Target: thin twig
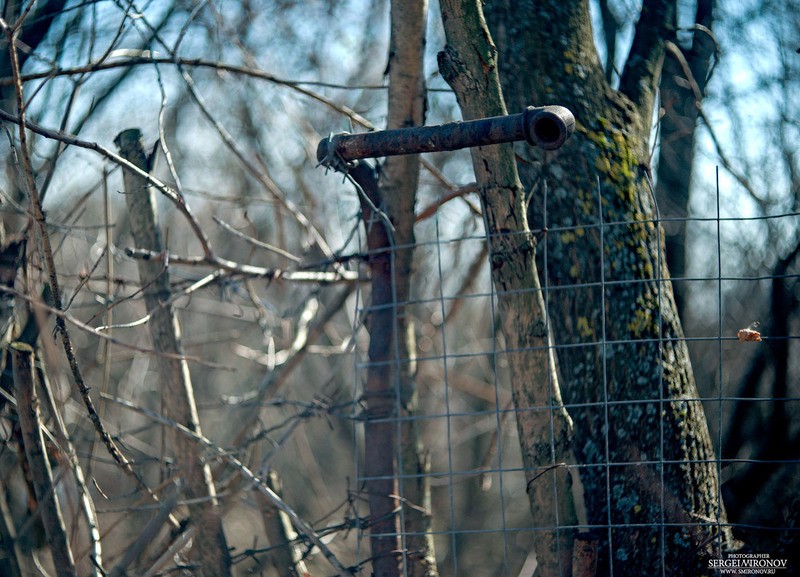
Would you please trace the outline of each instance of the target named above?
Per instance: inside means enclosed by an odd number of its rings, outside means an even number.
[[[454,199],[462,197],[467,194],[478,192],[477,184],[473,183],[455,189],[430,204],[415,216],[415,222],[420,222],[432,216],[445,204]]]
[[[177,360],[184,360],[212,368],[232,371],[236,369],[224,365],[216,364],[196,356],[172,354],[126,343],[80,321],[59,309],[45,304],[18,291],[0,284],[0,291],[27,301],[35,307],[54,315],[58,325],[60,318],[65,330],[68,323],[83,331],[105,340],[117,346],[145,354]],[[86,396],[90,390],[86,387]],[[91,409],[94,410],[94,404]]]
[[[302,259],[280,248],[258,240],[239,231],[215,215],[212,218],[216,223],[226,230],[238,237],[253,245],[275,253],[296,263],[301,263]]]
[[[68,311],[82,289],[91,279],[93,274],[101,263],[108,250],[108,246],[105,246],[95,262],[87,273],[83,275],[74,291],[72,296],[63,308],[64,311]]]
[[[733,162],[729,159],[722,146],[713,127],[702,106],[703,95],[701,90],[682,51],[672,42],[667,42],[665,46],[668,51],[673,55],[679,64],[684,75],[692,90],[695,100],[695,106],[699,115],[702,119],[724,168],[745,190],[758,205],[763,209],[766,207],[766,201],[759,196],[746,177],[734,168]]]
[[[23,82],[57,77],[84,74],[99,71],[148,64],[172,64],[178,66],[197,68],[210,68],[220,71],[247,76],[267,81],[290,88],[350,118],[355,122],[363,126],[371,125],[370,122],[353,110],[303,86],[314,86],[338,88],[349,88],[344,86],[310,81],[295,81],[282,79],[267,72],[249,67],[234,65],[216,61],[170,57],[148,56],[149,51],[138,51],[141,56],[124,57],[118,60],[104,61],[99,61],[76,67],[56,69],[44,72],[28,74],[22,77]],[[0,79],[0,86],[13,84],[13,78]],[[124,54],[121,50],[117,54]]]
[[[174,509],[178,505],[178,501],[182,488],[182,484],[179,480],[159,506],[158,512],[147,524],[140,533],[138,538],[132,543],[126,547],[126,550],[121,559],[109,573],[109,577],[121,577],[129,573],[127,569],[135,560],[152,542],[156,538]]]
[[[200,256],[190,257],[171,254],[159,253],[138,248],[125,248],[125,254],[132,258],[157,261],[166,260],[173,264],[179,264],[193,266],[208,266],[219,267],[232,273],[244,275],[249,277],[266,278],[273,281],[279,279],[296,282],[332,283],[337,282],[351,282],[365,280],[359,272],[355,271],[342,270],[335,272],[300,271],[285,270],[277,268],[269,268],[246,264],[242,264],[215,256],[207,257]]]
[[[193,283],[187,288],[173,294],[165,301],[159,302],[158,309],[161,309],[171,305],[179,299],[189,295],[207,285],[219,279],[222,275],[222,271],[217,270]],[[135,321],[123,324],[98,326],[96,330],[101,331],[107,331],[113,328],[130,328],[143,325],[148,322],[155,311],[150,309],[145,316]]]
[[[187,219],[204,252],[210,255],[209,241],[193,214],[182,198],[175,190],[107,148],[97,143],[83,140],[74,135],[60,131],[49,129],[32,122],[27,121],[22,114],[17,116],[0,109],[0,119],[19,125],[23,125],[28,129],[46,138],[60,141],[67,144],[94,151],[116,164],[125,168],[145,179],[147,183],[166,196]]]
[[[204,436],[200,435],[152,410],[140,406],[132,402],[109,395],[104,395],[104,398],[120,406],[143,415],[165,426],[170,427],[200,444],[212,453],[226,461],[241,474],[278,509],[288,516],[296,530],[311,542],[319,549],[339,575],[351,575],[354,573],[344,566],[322,540],[318,536],[313,528],[309,525],[267,485],[267,483],[256,475],[245,465],[228,451],[217,445]]]
[[[158,499],[150,490],[115,443],[103,424],[89,394],[90,390],[85,383],[65,321],[68,317],[61,309],[61,289],[56,269],[45,215],[42,209],[28,149],[26,128],[31,126],[26,120],[22,82],[20,78],[20,67],[16,45],[16,37],[19,30],[9,32],[7,28],[10,47],[9,52],[19,115],[16,117],[0,110],[0,116],[19,125],[20,153],[22,160],[22,166],[41,241],[55,306],[51,311],[55,316],[57,330],[61,335],[64,349],[73,378],[95,429],[100,436],[108,452],[125,473],[133,479],[138,487],[144,490],[156,500]],[[13,291],[17,296],[33,302],[29,297]],[[0,285],[0,289],[8,290],[8,288]]]

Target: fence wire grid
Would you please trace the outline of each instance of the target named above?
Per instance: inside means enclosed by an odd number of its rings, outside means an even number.
[[[1,311],[12,316],[40,309],[24,323],[37,343],[46,435],[58,496],[79,574],[100,575],[98,559],[116,575],[193,571],[199,510],[214,502],[236,575],[391,575],[532,577],[543,574],[540,539],[552,538],[555,560],[577,577],[647,575],[796,573],[800,483],[798,254],[796,210],[760,215],[718,183],[693,198],[692,217],[664,217],[653,201],[655,219],[621,223],[607,217],[599,183],[586,222],[553,221],[547,185],[529,197],[540,218],[532,220],[545,322],[531,330],[548,337],[540,347],[512,347],[503,322],[503,295],[493,285],[491,248],[499,233],[487,234],[473,186],[442,201],[440,178],[433,187],[423,178],[414,246],[392,243],[372,251],[369,235],[390,222],[352,183],[318,170],[311,177],[332,201],[300,207],[325,223],[334,250],[297,239],[311,230],[298,207],[185,186],[181,197],[160,182],[165,217],[156,227],[172,232],[161,248],[145,249],[127,230],[131,194],[110,195],[131,185],[129,171],[105,168],[77,200],[51,208],[55,271],[50,277],[35,242],[5,239]],[[24,484],[25,460],[16,430],[15,377],[7,361],[3,371],[0,529],[6,557],[0,556],[0,574],[33,551],[53,571],[31,487]],[[624,226],[648,231],[642,246],[657,248],[677,224],[685,226],[689,273],[671,278],[662,275],[664,252],[654,249],[653,279],[621,279],[602,249],[593,275],[567,270],[551,256],[556,239],[575,239],[604,249]],[[634,285],[647,290],[651,300],[632,311],[651,318],[657,330],[638,339],[618,338],[609,332],[621,293]],[[177,395],[164,390],[166,360],[185,362],[203,435],[186,426],[165,408]],[[183,345],[171,353],[154,343],[153,317],[166,309],[179,316]],[[87,388],[74,387],[75,372],[52,335],[56,317],[66,321]],[[210,494],[189,493],[183,481],[192,451],[209,468]],[[614,368],[645,359],[654,369],[649,376],[632,373],[633,383],[615,381]],[[534,355],[555,370],[514,376],[510,362]],[[548,419],[541,438],[520,437],[519,422],[542,413]],[[693,376],[697,388],[673,398],[667,370]],[[2,204],[7,230],[23,230],[27,212],[17,204]],[[64,285],[65,310],[42,305],[53,277]],[[677,294],[683,333],[663,334],[672,302]],[[681,438],[668,433],[674,421],[698,413],[703,418]],[[413,247],[410,291],[404,295],[398,264]],[[169,297],[154,304],[142,293],[167,276]],[[565,411],[573,425],[568,459],[558,441]],[[550,402],[528,403],[523,391],[541,386]],[[376,301],[375,274],[384,265],[388,281]],[[113,442],[128,457],[127,470],[105,446]],[[296,238],[283,239],[289,215],[297,220]],[[571,390],[570,373],[577,371],[588,388]],[[197,231],[205,231],[206,255],[197,257]],[[574,332],[559,329],[566,302]],[[587,296],[600,295],[593,312],[580,309]],[[94,507],[96,532],[80,519]],[[543,510],[553,511],[552,522],[535,522]],[[535,289],[525,289],[520,303],[537,296]],[[102,196],[101,209],[88,201],[94,193]],[[692,366],[674,360],[685,351]],[[388,558],[392,572],[375,569]],[[141,264],[154,264],[148,279]],[[97,420],[109,436],[97,436]],[[76,461],[88,472],[80,480]]]
[[[664,528],[711,527],[714,534],[704,545],[733,530],[733,547],[709,548],[707,574],[794,574],[788,552],[797,540],[798,431],[797,348],[797,247],[781,260],[778,247],[763,247],[774,274],[749,274],[735,238],[770,221],[791,227],[800,213],[789,212],[767,216],[737,216],[738,206],[723,203],[717,172],[716,185],[708,190],[707,216],[668,217],[636,222],[655,225],[650,243],[675,223],[687,227],[688,275],[644,281],[609,279],[601,250],[600,279],[557,286],[548,284],[548,239],[553,235],[595,234],[602,248],[607,230],[632,223],[605,221],[598,184],[597,199],[601,221],[567,225],[547,220],[547,186],[544,190],[542,229],[531,231],[539,239],[537,259],[556,363],[565,350],[595,347],[603,367],[594,374],[603,402],[565,401],[566,411],[599,410],[608,419],[609,406],[656,403],[661,415],[674,399],[666,398],[660,381],[658,395],[613,401],[606,363],[610,347],[647,342],[655,344],[659,366],[664,342],[679,340],[689,349],[699,395],[678,399],[683,403],[702,403],[713,444],[712,463],[718,477],[717,498],[726,505],[714,518],[695,516],[682,524],[669,519],[670,498],[664,496],[666,466],[692,467],[702,461],[669,461],[658,455],[639,455],[640,459],[610,460],[607,434],[605,459],[594,463],[555,461],[531,472],[522,465],[515,418],[520,411],[547,411],[552,418],[561,409],[559,405],[516,407],[512,400],[507,354],[524,352],[508,350],[498,319],[496,295],[486,257],[490,251],[489,240],[479,229],[467,235],[440,209],[414,248],[417,267],[412,298],[391,304],[417,320],[414,357],[402,359],[396,338],[393,360],[372,363],[365,349],[354,353],[353,397],[361,400],[369,369],[388,363],[394,365],[393,391],[394,415],[380,417],[395,428],[393,455],[397,468],[396,512],[400,527],[407,527],[406,512],[422,507],[431,519],[439,575],[495,575],[528,577],[539,574],[532,542],[535,533],[552,530],[580,535],[595,563],[605,564],[603,575],[628,575],[617,559],[629,560],[617,530],[656,529],[659,555],[657,575],[676,574],[668,563],[670,543]],[[589,468],[605,470],[649,467],[661,493],[660,522],[653,526],[621,522],[608,506],[607,522],[588,523],[584,512],[578,524],[532,525],[526,493],[532,482],[548,482],[538,476],[560,466],[578,474]],[[657,291],[659,338],[615,341],[606,338],[606,303],[613,287],[635,282],[651,283]],[[603,296],[598,339],[578,342],[552,331],[550,298],[554,290],[579,293],[586,288],[598,289]],[[370,477],[365,468],[363,449],[363,422],[369,418],[362,402],[353,409],[354,498],[366,502]],[[663,291],[669,284],[681,292],[681,317],[685,336],[678,339],[660,335]],[[417,426],[429,471],[407,473],[402,459],[408,458],[403,426]],[[402,367],[414,374],[419,396],[417,408],[411,415],[402,404]],[[417,574],[405,564],[420,553],[406,544],[421,534],[402,530],[385,536],[399,538],[405,575]],[[431,486],[429,504],[410,502],[404,488],[423,479]],[[355,319],[368,318],[374,311],[367,291],[358,290]],[[369,521],[358,534],[359,565],[369,560]],[[610,481],[606,483],[605,503],[614,503],[623,498]],[[789,301],[781,300],[779,287],[788,287]],[[600,541],[611,553],[592,549]],[[553,482],[553,504],[561,498]],[[547,450],[555,454],[552,435]],[[665,437],[662,424],[661,443],[673,442]],[[459,314],[471,319],[460,325]]]

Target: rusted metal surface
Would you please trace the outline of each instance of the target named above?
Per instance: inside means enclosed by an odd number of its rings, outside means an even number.
[[[317,160],[323,165],[337,168],[340,162],[346,163],[360,159],[451,150],[524,140],[531,144],[547,150],[554,150],[560,147],[573,132],[575,120],[571,112],[562,106],[545,106],[541,107],[528,107],[523,113],[447,124],[353,134],[345,133],[336,134],[322,140],[317,148]]]

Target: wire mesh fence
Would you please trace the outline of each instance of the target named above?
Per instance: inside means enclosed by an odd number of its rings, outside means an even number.
[[[797,246],[747,248],[766,263],[755,266],[742,257],[744,235],[749,244],[761,226],[793,229],[798,213],[743,217],[717,184],[693,218],[658,218],[631,223],[593,217],[571,224],[549,220],[547,185],[540,199],[541,226],[533,230],[542,287],[519,291],[522,300],[543,296],[546,339],[537,347],[511,346],[492,272],[492,235],[486,235],[470,198],[455,199],[418,222],[415,245],[369,249],[369,227],[387,225],[379,215],[360,224],[359,193],[346,181],[339,201],[346,237],[335,258],[307,256],[318,276],[273,278],[259,285],[239,267],[199,275],[180,241],[170,241],[170,300],[181,313],[185,351],[197,392],[203,438],[185,431],[159,409],[159,354],[139,330],[150,319],[137,283],[127,280],[141,255],[115,249],[110,258],[101,237],[73,226],[59,238],[61,264],[87,253],[94,264],[94,286],[62,274],[72,293],[68,315],[29,300],[34,310],[68,319],[90,379],[103,383],[96,403],[107,431],[131,461],[142,485],[130,479],[106,453],[77,399],[69,395],[67,369],[49,337],[41,355],[49,419],[63,413],[68,429],[48,425],[53,445],[66,453],[68,438],[87,468],[91,487],[76,488],[58,451],[52,459],[74,548],[86,571],[91,554],[81,516],[81,490],[94,502],[106,565],[141,568],[146,575],[178,563],[189,539],[180,531],[163,535],[171,517],[198,500],[184,493],[168,443],[171,429],[197,443],[211,464],[236,572],[285,575],[286,566],[297,572],[370,574],[376,562],[376,538],[399,574],[478,575],[527,576],[541,574],[536,547],[538,536],[552,534],[557,558],[576,575],[629,575],[631,562],[663,575],[685,572],[687,549],[711,573],[772,569],[792,574],[797,536]],[[687,250],[694,262],[684,278],[621,279],[601,249],[598,263],[585,278],[550,261],[549,243],[575,240],[603,247],[619,228],[645,225],[651,245],[659,245],[662,230],[678,220],[687,226]],[[42,548],[41,526],[27,520],[19,482],[19,441],[14,438],[13,400],[4,407],[3,485],[8,501],[7,527],[15,528],[25,551]],[[607,333],[616,299],[631,285],[647,286],[653,296],[640,310],[657,332],[623,340]],[[668,420],[692,412],[702,414],[712,453],[704,455],[701,434],[670,435]],[[646,358],[656,369],[627,388],[620,386],[612,365]],[[398,300],[396,254],[414,249],[413,281],[406,300]],[[244,254],[253,242],[222,227],[208,241],[232,254]],[[682,292],[683,334],[661,333],[673,290]],[[666,382],[671,370],[694,373],[697,393],[676,397]],[[376,305],[368,279],[375,264],[386,264],[390,282],[383,302]],[[552,369],[515,377],[513,362],[539,354]],[[554,512],[552,524],[535,522],[530,495],[537,490]],[[710,489],[722,505],[701,514],[686,499]],[[545,415],[543,436],[532,441],[523,421],[530,415]],[[557,429],[564,415],[570,424],[568,460],[559,452]],[[560,332],[557,317],[570,304],[576,332]],[[519,394],[542,384],[551,402],[534,403]],[[593,397],[569,389],[577,375],[592,384]],[[381,526],[374,512],[375,498],[389,504]],[[387,354],[377,360],[373,345],[382,333]],[[692,365],[676,366],[680,346],[690,353]],[[676,473],[691,489],[681,496],[671,479]],[[593,316],[582,299],[600,294]],[[5,297],[23,298],[18,285],[4,288]],[[600,186],[594,193],[598,215],[604,215]],[[149,503],[144,487],[155,488],[160,501]],[[526,451],[541,457],[537,466],[525,462]],[[371,454],[366,447],[369,434],[379,442]],[[97,275],[101,261],[109,267],[106,277]],[[88,317],[100,330],[75,322]],[[368,461],[378,454],[383,469]],[[114,307],[91,302],[100,296]]]
[[[577,575],[625,575],[624,562],[638,555],[626,533],[644,533],[658,543],[659,559],[636,560],[656,566],[658,575],[680,572],[673,554],[675,529],[685,534],[704,526],[713,536],[693,543],[696,550],[703,550],[707,572],[748,573],[760,569],[786,570],[790,563],[788,545],[798,537],[791,517],[798,504],[790,492],[775,491],[775,482],[794,484],[799,460],[791,439],[798,403],[796,387],[764,366],[764,350],[781,348],[791,359],[798,335],[785,324],[776,334],[773,323],[756,320],[792,313],[752,284],[792,285],[798,276],[785,267],[778,275],[747,275],[731,238],[765,218],[736,215],[736,206],[724,209],[718,184],[706,215],[689,218],[655,218],[652,231],[656,244],[663,226],[679,220],[691,230],[687,249],[700,263],[690,270],[701,273],[680,278],[656,277],[651,283],[657,300],[671,298],[671,285],[680,285],[685,300],[685,335],[617,341],[605,335],[605,321],[617,286],[639,281],[614,280],[610,265],[601,260],[599,278],[552,287],[543,273],[541,291],[547,304],[553,291],[568,292],[578,301],[586,289],[599,290],[602,308],[591,338],[557,334],[550,347],[558,364],[575,349],[591,349],[598,360],[593,376],[601,400],[595,402],[572,397],[562,405],[514,407],[507,356],[530,351],[509,351],[497,314],[497,299],[486,256],[490,249],[486,236],[455,229],[441,210],[415,249],[419,264],[414,298],[398,305],[413,310],[418,322],[415,358],[393,358],[394,364],[412,364],[420,394],[417,412],[403,413],[400,370],[392,383],[397,416],[384,418],[396,431],[392,451],[398,467],[396,504],[400,528],[406,527],[403,512],[423,505],[406,500],[404,487],[427,477],[431,490],[430,513],[440,575],[536,575],[532,541],[536,533],[550,530],[579,535],[573,550],[564,551]],[[542,411],[554,417],[563,407],[573,416],[589,411],[600,415],[606,435],[598,444],[606,449],[592,462],[554,460],[554,436],[539,448],[552,457],[542,468],[527,472],[520,459],[520,439],[514,422],[521,411]],[[668,437],[661,423],[658,447],[642,450],[636,445],[641,431],[631,430],[627,459],[611,458],[608,420],[610,408],[623,404],[641,414],[641,427],[659,427],[660,419],[646,418],[651,409],[657,416],[692,405],[702,406],[713,438],[713,458],[669,460],[664,444],[693,442]],[[698,380],[697,396],[673,399],[660,381],[653,391],[643,388],[640,397],[616,399],[607,365],[609,357],[633,354],[642,342],[660,366],[675,360],[664,353],[664,343],[689,349]],[[532,525],[526,495],[531,483],[546,483],[556,510],[560,487],[544,474],[554,468],[567,468],[578,500],[587,498],[579,478],[591,471],[605,479],[605,520],[590,521],[582,510],[575,523],[559,518],[554,526]],[[708,517],[690,512],[671,494],[664,470],[710,464],[722,482],[714,487],[720,502],[736,502]],[[550,271],[547,246],[550,235],[588,236],[602,248],[608,228],[629,226],[631,222],[587,222],[568,226],[545,220],[539,234],[538,255],[541,271]],[[658,510],[656,521],[625,520],[624,509],[640,510],[647,506],[624,494],[612,471],[634,476],[649,489],[642,493]],[[406,473],[403,426],[414,421],[430,459],[430,470]],[[364,353],[356,357],[354,392],[357,398],[372,363]],[[414,534],[400,530],[397,537],[405,559],[420,554],[405,543]],[[359,461],[356,480],[363,498],[371,479]],[[776,221],[794,221],[797,212],[765,217]],[[369,298],[365,294],[357,311],[370,314]],[[369,531],[365,529],[359,536],[366,554]],[[353,455],[360,452],[360,435],[354,435]],[[772,435],[773,448],[765,449],[763,435]],[[774,428],[774,418],[784,419],[780,434]],[[749,483],[748,496],[734,494]],[[762,498],[771,504],[756,513]],[[736,541],[722,543],[732,530]],[[661,315],[658,305],[648,314]],[[356,411],[357,422],[365,413]]]

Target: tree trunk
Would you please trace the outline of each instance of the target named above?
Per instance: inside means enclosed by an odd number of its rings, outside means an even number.
[[[516,2],[498,1],[486,6],[500,40],[501,75],[509,101],[516,110],[529,103],[564,105],[576,115],[576,133],[559,152],[549,153],[528,149],[521,170],[526,187],[533,190],[530,213],[534,228],[549,227],[544,273],[568,408],[576,423],[574,446],[580,460],[589,466],[582,470],[589,524],[599,527],[603,543],[599,573],[631,576],[661,574],[663,567],[676,576],[701,574],[726,518],[720,499],[716,457],[695,383],[664,257],[662,230],[653,222],[656,217],[648,173],[650,123],[665,41],[674,33],[675,2],[645,0],[626,67],[622,71],[619,92],[609,87],[597,57],[591,30],[588,1],[541,0]],[[548,190],[546,212],[543,203],[543,191]]]
[[[691,48],[683,53],[677,44],[666,55],[660,85],[662,117],[660,123],[660,142],[657,174],[656,195],[661,219],[685,219],[688,215],[689,195],[693,171],[697,122],[708,79],[708,74],[715,49],[714,40],[709,34],[713,19],[714,0],[702,0],[697,3],[695,23],[705,28],[694,31]],[[685,277],[687,269],[686,248],[686,222],[682,220],[670,220],[664,223],[667,266],[673,279]],[[679,282],[673,286],[678,311],[683,314],[685,298],[685,283]]]
[[[433,543],[429,470],[430,461],[420,440],[418,422],[413,418],[419,409],[416,382],[415,343],[412,317],[405,304],[410,300],[413,264],[415,209],[420,167],[418,154],[387,158],[383,166],[380,190],[386,212],[394,228],[393,279],[395,308],[393,347],[396,351],[395,359],[400,395],[400,409],[403,420],[400,439],[401,461],[398,465],[402,478],[399,489],[402,496],[405,563],[406,574],[410,577],[434,577],[438,575]],[[425,120],[426,90],[424,75],[425,38],[427,26],[427,0],[393,0],[391,6],[391,34],[388,68],[389,80],[387,130],[423,125]]]
[[[417,410],[413,329],[407,307],[411,292],[416,194],[419,176],[419,158],[416,154],[388,158],[383,167],[380,182],[376,171],[362,161],[349,173],[361,188],[362,213],[370,256],[371,281],[369,367],[365,395],[368,419],[365,425],[365,469],[370,507],[370,524],[373,574],[377,577],[408,575],[416,577],[435,577],[437,573],[431,529],[429,463],[420,441],[417,422],[412,418]],[[388,66],[389,80],[387,129],[421,126],[425,120],[425,88],[423,66],[427,12],[427,0],[394,0],[391,9],[391,42]],[[398,428],[397,416],[406,417]]]
[[[224,533],[211,472],[199,443],[176,430],[172,430],[170,446],[174,449],[174,456],[179,473],[185,479],[188,497],[200,500],[190,507],[191,522],[198,527],[191,554],[192,559],[198,564],[197,574],[204,577],[222,577],[230,574],[231,560]],[[154,350],[174,355],[183,355],[180,327],[176,313],[168,303],[171,296],[168,271],[160,261],[140,260],[138,264],[141,285],[150,319],[148,325]],[[159,383],[162,388],[162,409],[166,417],[202,435],[187,361],[157,356]],[[130,214],[131,229],[137,247],[160,254],[164,249],[157,220],[154,193],[143,178],[125,169],[124,174],[126,199]],[[120,133],[115,140],[122,157],[142,169],[148,170],[139,129],[130,129]]]
[[[381,205],[377,172],[365,162],[360,162],[348,173],[361,187],[361,212],[367,233],[367,242],[370,253],[369,264],[371,275],[370,310],[367,327],[370,335],[368,354],[369,364],[363,398],[366,404],[364,472],[365,476],[365,488],[368,494],[371,557],[374,577],[395,577],[402,574],[399,516],[397,512],[399,488],[397,482],[398,464],[397,423],[396,369],[399,364],[395,359],[393,343],[396,332],[396,303],[393,298],[391,241],[390,230],[379,214],[372,208]]]
[[[571,574],[572,532],[576,524],[570,474],[566,465],[573,463],[569,447],[571,422],[562,405],[550,340],[550,330],[535,262],[536,240],[529,230],[524,205],[525,195],[518,176],[512,144],[472,148],[472,160],[484,212],[489,245],[492,276],[497,295],[499,315],[507,350],[502,353],[509,362],[512,390],[530,508],[536,529],[534,536],[538,576],[567,576]],[[507,114],[497,74],[497,52],[485,24],[479,3],[474,1],[441,0],[441,9],[448,46],[438,55],[441,75],[454,90],[465,120]]]

